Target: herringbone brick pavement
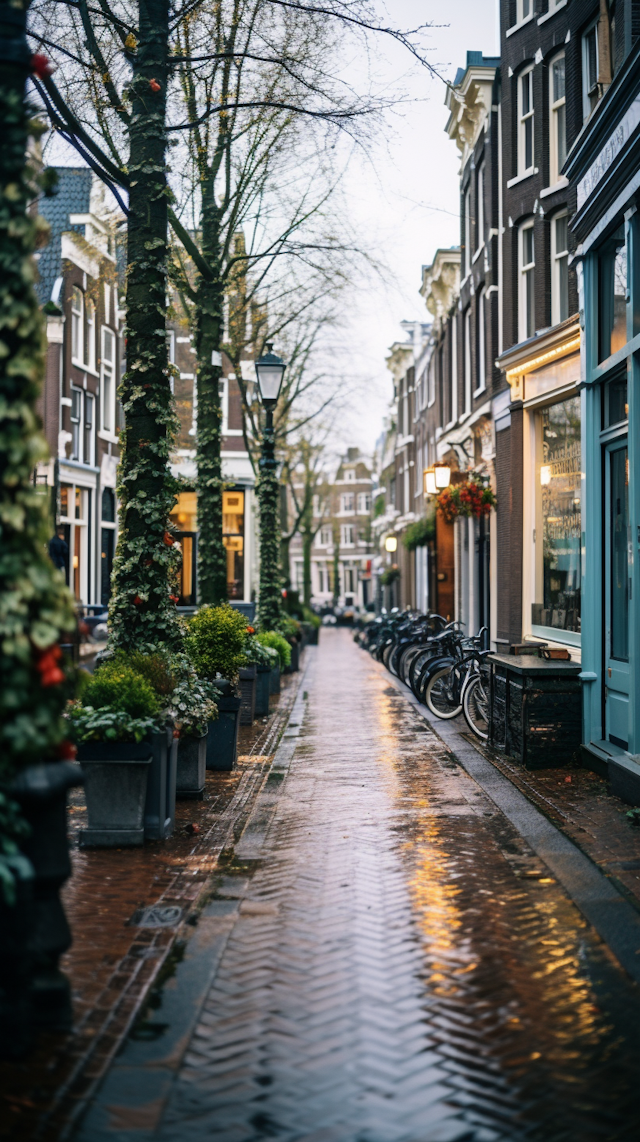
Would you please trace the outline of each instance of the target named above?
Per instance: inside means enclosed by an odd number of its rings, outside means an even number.
[[[637,1071],[640,1019],[637,993],[540,860],[370,659],[340,630],[323,631],[295,756],[286,778],[266,785],[252,838],[241,842],[217,889],[217,898],[238,901],[237,916],[157,1132],[162,1142],[251,1142],[272,1138],[295,1142],[591,1142],[637,1139],[640,1125]]]

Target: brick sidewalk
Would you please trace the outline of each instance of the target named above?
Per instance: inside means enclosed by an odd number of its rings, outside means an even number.
[[[81,851],[77,846],[78,831],[87,824],[83,790],[74,791],[68,810],[74,874],[64,889],[64,903],[75,942],[61,964],[73,984],[74,1028],[69,1036],[40,1035],[35,1051],[22,1063],[2,1064],[0,1083],[0,1139],[57,1139],[103,1075],[155,985],[174,969],[185,935],[203,903],[212,872],[234,845],[259,791],[292,706],[302,674],[283,676],[281,696],[272,699],[272,715],[240,730],[238,767],[230,774],[208,773],[204,801],[178,801],[174,836],[167,841],[150,843],[139,849]],[[129,923],[139,908],[160,902],[180,908],[180,920],[170,928],[139,928]],[[199,834],[187,833],[185,826],[198,825]]]
[[[270,1138],[291,1142],[605,1142],[637,1139],[640,1123],[637,1060],[640,1049],[639,995],[545,864],[383,672],[354,646],[347,631],[325,631],[308,682],[307,708],[293,758],[271,775],[201,922],[217,949],[212,978],[202,978],[189,1025],[170,1031],[198,962],[199,927],[156,1014],[157,1044],[127,1042],[82,1125],[76,1142],[256,1142]]]

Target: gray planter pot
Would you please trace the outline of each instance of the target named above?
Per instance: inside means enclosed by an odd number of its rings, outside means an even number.
[[[176,778],[178,739],[174,739],[172,729],[168,727],[156,734],[151,735],[152,761],[147,788],[144,816],[144,838],[150,840],[166,839],[172,834],[175,820]]]
[[[240,725],[251,725],[255,717],[256,685],[257,668],[254,664],[253,666],[242,668],[239,675],[240,679],[241,702],[240,713]]]
[[[209,724],[207,739],[206,766],[208,770],[221,771],[229,771],[234,768],[237,758],[238,733],[240,718],[241,699],[233,696],[224,696],[218,700],[218,719]]]
[[[279,694],[281,691],[281,673],[279,665],[272,668],[270,674],[270,694]]]
[[[178,740],[177,758],[176,797],[181,800],[195,799],[200,801],[203,797],[205,785],[208,733],[200,737],[186,736]]]
[[[109,743],[87,743],[79,747],[78,755],[85,781],[85,790],[89,822],[88,827],[80,832],[80,845],[87,847],[117,847],[142,845],[144,838],[144,813],[150,767],[153,759],[152,743],[147,741],[140,743],[131,742]]]
[[[263,717],[269,714],[270,683],[271,681],[271,667],[266,665],[258,665],[257,670],[256,682],[255,713],[256,717]]]

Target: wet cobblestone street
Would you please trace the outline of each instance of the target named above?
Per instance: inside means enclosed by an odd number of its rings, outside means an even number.
[[[269,1137],[294,1142],[515,1142],[528,1139],[550,1142],[637,1139],[640,1131],[640,1004],[638,992],[550,871],[378,666],[354,645],[348,630],[323,631],[319,651],[310,661],[283,745],[244,832],[219,874],[193,940],[210,949],[189,969],[189,950],[143,1035],[129,1040],[76,1137],[81,1142],[156,1138],[166,1142],[252,1142]],[[199,1016],[176,1029],[190,1001]]]

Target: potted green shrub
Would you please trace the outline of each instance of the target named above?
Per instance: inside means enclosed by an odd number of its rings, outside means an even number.
[[[207,742],[209,725],[217,719],[218,713],[215,699],[220,697],[219,692],[210,684],[199,679],[194,670],[190,670],[178,682],[172,694],[170,712],[177,738],[177,757],[176,796],[180,799],[203,799],[205,785]]]
[[[210,720],[207,739],[207,769],[230,771],[236,762],[241,699],[238,694],[238,675],[244,661],[243,653],[247,632],[247,623],[243,614],[226,604],[217,607],[204,605],[189,621],[185,643],[186,652],[200,678],[215,685],[220,694],[218,701],[218,719]]]
[[[149,681],[124,662],[119,659],[108,661],[99,667],[84,688],[81,699],[70,703],[67,712],[71,733],[78,746],[78,758],[84,775],[89,828],[81,831],[80,844],[87,846],[114,847],[142,844],[144,839],[144,816],[149,770],[153,757],[151,735],[163,733],[162,704]]]
[[[300,622],[289,615],[282,617],[280,624],[280,631],[284,636],[290,647],[290,655],[289,660],[283,667],[281,664],[281,670],[286,673],[297,672],[299,668],[299,662],[300,646],[302,638],[302,626]]]
[[[291,665],[292,645],[281,631],[263,631],[258,634],[257,638],[263,646],[275,651],[276,657],[272,664],[270,682],[270,693],[280,693],[280,673]]]
[[[304,645],[318,645],[319,630],[321,625],[320,617],[308,607],[303,607],[303,620],[301,624],[303,635]]]

